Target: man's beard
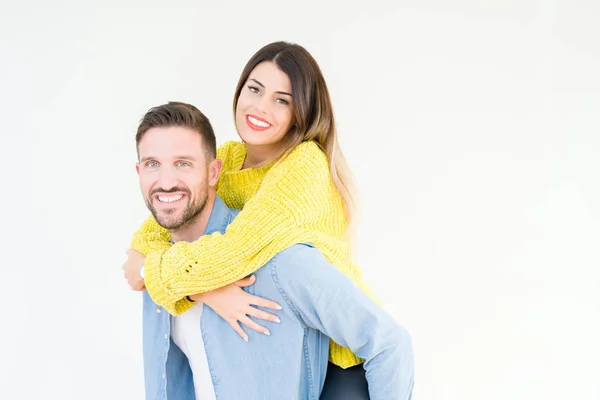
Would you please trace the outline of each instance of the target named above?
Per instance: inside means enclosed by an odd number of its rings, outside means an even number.
[[[189,190],[180,188],[176,188],[168,191],[158,190],[153,191],[153,193],[158,192],[163,193],[178,192],[182,192],[186,193],[187,205],[178,218],[174,214],[180,211],[176,209],[164,209],[159,213],[153,205],[151,201],[151,195],[145,200],[148,207],[158,224],[164,228],[170,230],[179,230],[195,222],[207,203],[207,193],[200,190],[198,191],[201,195],[193,199]]]

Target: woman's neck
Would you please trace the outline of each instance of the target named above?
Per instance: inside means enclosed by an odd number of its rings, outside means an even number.
[[[257,166],[261,166],[270,161],[274,159],[278,153],[280,147],[273,145],[252,145],[246,144],[246,156],[242,168],[252,168]]]

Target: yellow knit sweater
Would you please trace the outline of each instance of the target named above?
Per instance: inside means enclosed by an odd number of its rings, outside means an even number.
[[[223,160],[223,168],[216,192],[229,207],[242,210],[226,230],[225,234],[217,233],[203,236],[195,242],[181,242],[171,245],[169,232],[158,225],[151,215],[134,235],[132,248],[146,255],[144,269],[146,287],[153,300],[175,316],[188,310],[192,304],[186,300],[185,296],[212,290],[239,280],[257,270],[280,251],[296,243],[309,242],[316,246],[328,260],[378,302],[364,282],[360,270],[351,261],[349,243],[342,239],[347,224],[342,199],[332,181],[326,156],[316,142],[302,142],[284,159],[261,168],[241,169],[246,155],[246,145],[236,142],[229,142],[218,148],[217,157]],[[331,341],[330,360],[344,369],[363,361],[351,352]]]

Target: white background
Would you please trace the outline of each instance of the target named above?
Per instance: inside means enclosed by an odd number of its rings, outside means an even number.
[[[240,72],[251,55],[266,43],[282,39],[302,43],[318,60],[329,84],[337,115],[341,143],[360,184],[362,207],[357,256],[367,278],[390,311],[413,335],[417,363],[415,400],[536,399],[600,399],[599,247],[600,199],[598,180],[600,145],[600,4],[596,1],[434,0],[345,3],[265,1],[246,2],[156,1],[2,1],[0,12],[1,213],[2,219],[1,262],[0,399],[143,399],[140,295],[129,291],[120,270],[131,235],[148,213],[140,196],[135,169],[134,136],[138,121],[148,108],[174,99],[194,103],[210,117],[220,143],[236,138],[231,112],[232,95]]]

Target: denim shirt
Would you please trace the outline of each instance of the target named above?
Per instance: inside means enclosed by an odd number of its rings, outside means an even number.
[[[401,327],[380,307],[334,266],[327,261],[320,251],[310,244],[297,244],[279,253],[257,271],[255,284],[244,288],[249,293],[275,301],[283,307],[281,311],[264,310],[276,314],[282,320],[279,324],[263,320],[257,321],[272,333],[268,336],[242,326],[250,339],[246,343],[231,327],[208,306],[203,309],[200,326],[216,398],[220,400],[318,400],[323,387],[328,363],[329,339],[352,350],[358,356],[366,360],[364,364],[371,400],[410,399],[412,395],[414,364],[411,340],[406,330]],[[171,339],[171,316],[153,302],[148,293],[143,291],[143,347],[146,400],[195,400],[192,373],[187,358]],[[205,234],[223,232],[240,211],[229,209],[217,195]]]

